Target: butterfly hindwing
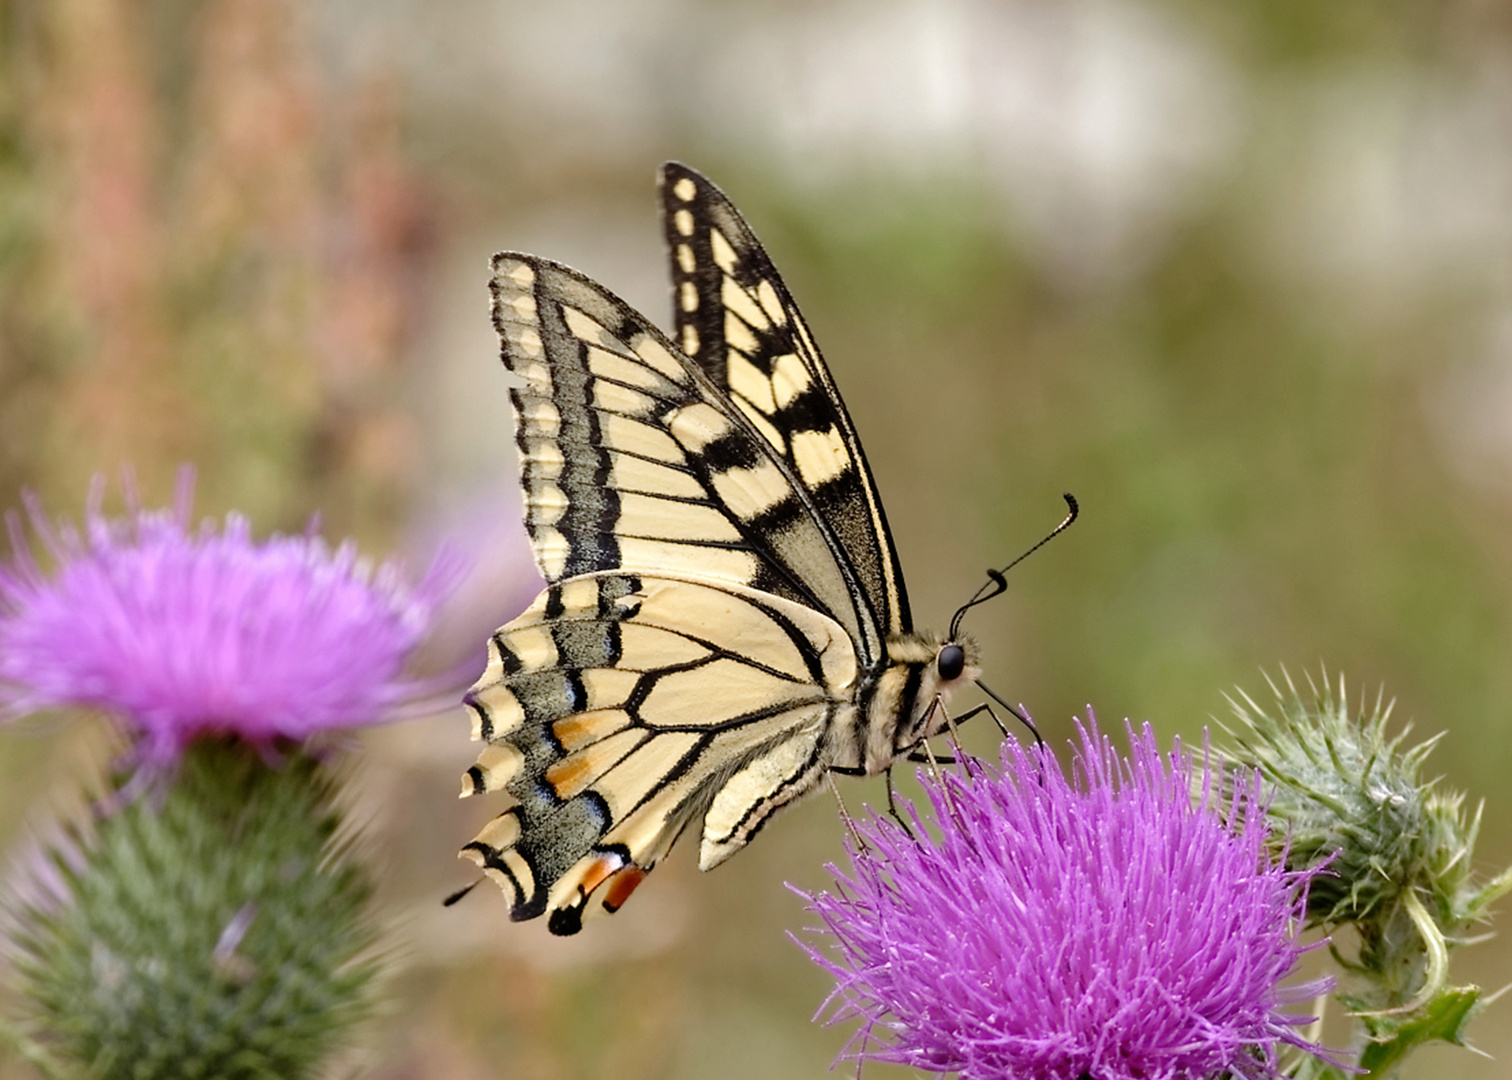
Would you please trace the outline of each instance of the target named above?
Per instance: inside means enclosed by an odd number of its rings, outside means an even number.
[[[661,177],[663,220],[673,279],[674,340],[730,398],[809,489],[821,514],[833,524],[878,622],[894,635],[907,629],[910,619],[901,572],[877,492],[853,425],[803,317],[759,241],[728,198],[707,177],[688,167],[671,161],[663,166]]]
[[[690,822],[702,819],[701,867],[710,868],[740,848],[772,812],[814,787],[833,751],[826,741],[857,736],[852,727],[833,721],[853,692],[857,668],[850,638],[836,622],[801,604],[738,586],[611,572],[573,577],[550,586],[527,611],[493,637],[488,670],[468,697],[476,737],[488,743],[464,779],[463,795],[504,789],[516,802],[463,849],[508,893],[516,920],[551,911],[553,931],[575,931],[591,899],[614,911]]]

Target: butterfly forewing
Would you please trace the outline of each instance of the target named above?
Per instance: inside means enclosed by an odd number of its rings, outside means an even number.
[[[686,166],[670,162],[663,166],[661,181],[663,224],[671,261],[675,341],[730,398],[809,489],[821,514],[834,525],[878,622],[892,635],[911,629],[906,594],[882,506],[853,425],[802,316],[759,241],[727,197],[709,180]]]
[[[838,540],[816,512],[808,492],[745,420],[653,326],[601,287],[568,268],[529,256],[507,253],[495,258],[494,313],[506,363],[526,384],[512,391],[527,527],[538,565],[547,582],[617,568],[662,570],[754,587],[828,612],[860,643],[867,661],[881,653],[881,635],[858,591]]]

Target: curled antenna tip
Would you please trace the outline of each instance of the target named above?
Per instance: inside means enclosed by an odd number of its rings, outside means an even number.
[[[1042,547],[1070,526],[1079,517],[1079,504],[1074,495],[1069,492],[1063,492],[1063,496],[1068,508],[1067,514],[1053,529],[1037,542],[996,573],[1004,576],[1012,568]]]
[[[967,611],[973,607],[1006,591],[1006,573],[1071,525],[1079,515],[1079,503],[1071,492],[1064,492],[1063,496],[1068,508],[1068,513],[1054,529],[1000,570],[988,569],[987,574],[989,580],[956,612],[951,621],[949,635],[952,641],[957,638],[960,624]]]

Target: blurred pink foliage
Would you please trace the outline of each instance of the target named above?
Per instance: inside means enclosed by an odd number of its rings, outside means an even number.
[[[427,194],[400,156],[399,87],[382,71],[341,86],[318,70],[296,6],[284,0],[205,0],[174,19],[164,7],[113,0],[57,0],[6,24],[4,80],[21,151],[14,173],[36,193],[36,241],[24,259],[0,264],[0,279],[34,279],[43,302],[0,314],[28,321],[21,329],[0,326],[0,343],[23,340],[30,348],[0,351],[0,368],[26,366],[47,414],[30,420],[28,438],[0,442],[0,479],[77,490],[86,476],[129,460],[155,488],[186,458],[200,464],[206,490],[261,519],[296,520],[316,504],[358,532],[391,527],[415,472],[420,437],[397,400],[400,365],[424,301],[421,284],[431,230]]]

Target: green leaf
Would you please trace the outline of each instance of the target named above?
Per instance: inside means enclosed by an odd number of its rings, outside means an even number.
[[[1464,1036],[1465,1029],[1478,1010],[1481,994],[1479,987],[1467,986],[1444,990],[1430,1002],[1401,1023],[1390,1037],[1369,1042],[1361,1053],[1360,1065],[1369,1077],[1384,1077],[1413,1050],[1426,1042],[1438,1040],[1461,1046],[1467,1045]]]

